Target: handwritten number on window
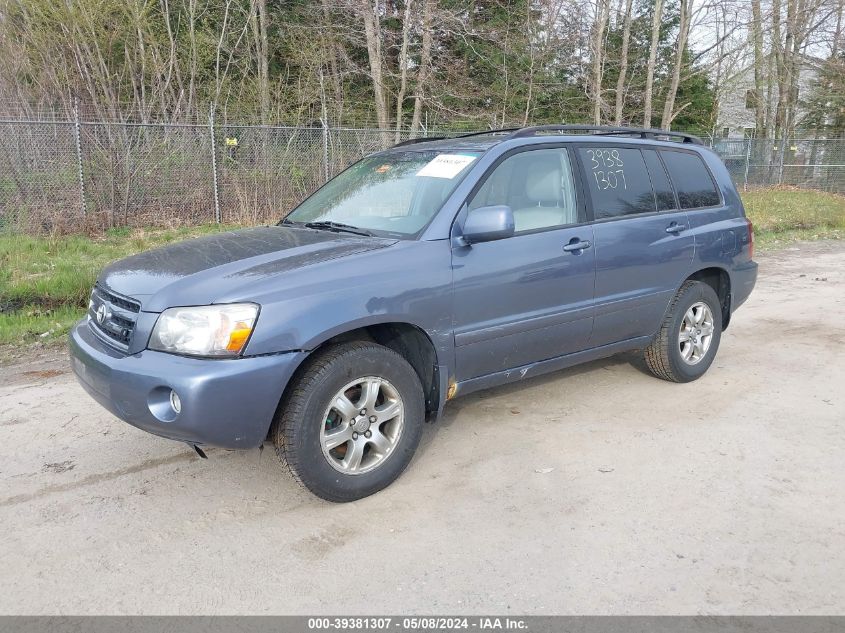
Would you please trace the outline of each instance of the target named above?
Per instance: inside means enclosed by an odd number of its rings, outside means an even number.
[[[623,168],[617,170],[594,170],[593,173],[596,181],[596,185],[599,190],[616,189],[621,185],[623,189],[627,189],[627,185]]]
[[[598,190],[616,189],[621,185],[623,189],[627,189],[627,186],[624,169],[624,164],[617,149],[588,149],[587,152],[591,160],[591,166]]]

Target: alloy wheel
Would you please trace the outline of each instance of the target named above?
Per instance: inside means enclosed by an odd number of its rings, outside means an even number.
[[[710,308],[705,302],[699,301],[690,306],[684,315],[680,328],[678,341],[681,358],[687,364],[694,365],[700,362],[706,355],[713,340],[714,328],[714,319]]]
[[[404,426],[404,405],[397,389],[386,379],[374,376],[366,376],[352,381],[339,390],[332,399],[323,416],[320,440],[323,454],[331,466],[340,472],[349,475],[360,475],[378,468],[390,455],[398,444]]]

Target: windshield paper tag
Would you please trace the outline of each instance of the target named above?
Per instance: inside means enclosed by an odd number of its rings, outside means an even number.
[[[473,162],[476,158],[476,156],[448,154],[440,154],[432,160],[417,172],[416,176],[427,177],[444,178],[451,179],[458,175],[465,167]]]

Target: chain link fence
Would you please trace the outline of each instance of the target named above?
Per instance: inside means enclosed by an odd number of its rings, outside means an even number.
[[[324,182],[357,159],[409,137],[409,132],[353,128],[217,125],[211,118],[208,124],[115,123],[111,122],[8,120],[0,121],[0,230],[20,232],[70,232],[105,228],[194,224],[213,222],[248,224],[275,221]]]
[[[299,127],[217,124],[212,115],[206,124],[104,122],[81,120],[77,116],[68,121],[0,120],[0,230],[31,233],[100,230],[104,228],[196,224],[214,222],[245,224],[273,222],[328,179],[359,158],[410,137],[409,132],[367,128]],[[715,139],[709,143],[722,157],[740,189],[788,184],[845,194],[845,139],[812,139],[788,141],[743,139]]]
[[[783,185],[821,190],[840,194],[845,193],[845,139],[805,138],[801,139],[717,139],[711,142],[711,146],[721,156],[738,187],[744,190],[755,188]]]

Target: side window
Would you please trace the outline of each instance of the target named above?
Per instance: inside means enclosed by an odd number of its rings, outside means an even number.
[[[592,197],[595,219],[610,218],[656,211],[654,194],[644,159],[640,150],[615,147],[597,147],[579,148],[580,158],[586,173],[586,178]]]
[[[643,154],[651,179],[652,186],[654,190],[658,211],[672,210],[676,208],[676,203],[674,193],[670,182],[663,165],[655,150],[643,150]]]
[[[672,182],[678,195],[679,204],[682,209],[691,209],[716,206],[720,203],[720,197],[709,171],[703,161],[698,155],[693,153],[667,150],[660,151]]]
[[[516,233],[577,223],[578,219],[574,185],[568,151],[562,148],[523,151],[510,156],[500,163],[486,179],[469,203],[469,210],[484,206],[497,205],[509,205],[514,213]]]

